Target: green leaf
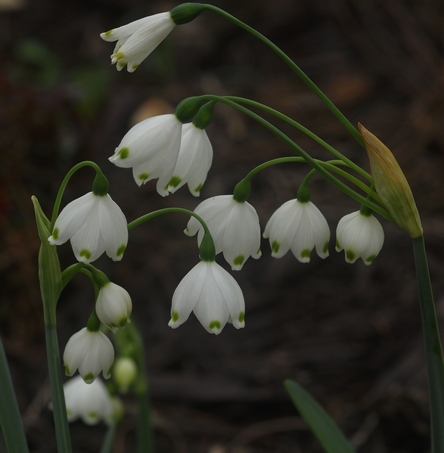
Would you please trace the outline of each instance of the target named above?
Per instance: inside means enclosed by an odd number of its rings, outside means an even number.
[[[286,380],[284,384],[291,398],[293,403],[297,409],[317,438],[327,453],[354,453],[353,448],[332,419],[326,412],[313,398],[310,394],[294,381],[290,380]]]

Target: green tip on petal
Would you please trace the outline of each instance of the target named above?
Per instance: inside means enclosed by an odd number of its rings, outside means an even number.
[[[89,420],[94,421],[98,419],[98,413],[96,412],[89,412],[87,416],[87,417]]]
[[[221,328],[221,324],[220,321],[214,320],[210,322],[209,327],[211,329],[219,329]]]
[[[122,318],[119,322],[119,327],[123,328],[124,327],[125,327],[128,321],[128,319],[129,318],[126,317]]]
[[[329,242],[327,241],[324,246],[323,248],[323,252],[325,255],[328,251],[329,246]]]
[[[69,369],[68,365],[66,364],[64,365],[65,373],[67,376],[71,376],[72,374]]]
[[[280,246],[279,241],[278,243],[275,239],[275,241],[273,241],[271,246],[273,253],[278,253]]]
[[[144,181],[148,179],[149,175],[148,173],[143,173],[139,175],[138,174],[138,179],[142,181]]]
[[[173,322],[177,322],[179,318],[179,313],[177,311],[173,311],[171,317],[171,318]]]
[[[368,257],[365,261],[366,263],[371,264],[373,262],[377,255],[372,255]]]
[[[91,257],[91,253],[90,251],[86,249],[82,249],[79,254],[80,257],[83,257],[89,260]]]
[[[114,58],[116,61],[122,59],[124,57],[124,53],[119,51],[120,52],[117,52],[114,56]]]
[[[300,253],[301,258],[306,258],[310,259],[311,251],[310,249],[304,249],[303,251],[302,249],[301,255]]]
[[[117,64],[120,69],[123,69],[126,65],[128,63],[124,62],[118,62],[118,64]]]
[[[200,192],[203,186],[203,184],[199,184],[194,190],[195,193],[200,194]]]
[[[355,260],[355,256],[356,256],[354,252],[350,250],[348,250],[347,249],[346,254],[347,261],[352,262]]]
[[[130,152],[129,149],[130,148],[124,147],[122,148],[121,148],[118,154],[118,157],[123,160],[127,158],[128,157]]]
[[[245,318],[245,314],[243,311],[239,313],[238,320],[241,323],[243,323]]]
[[[58,228],[55,228],[52,234],[53,239],[56,240],[58,239],[59,232]]]
[[[167,185],[173,188],[175,188],[179,185],[182,180],[181,178],[177,176],[173,176]]]
[[[233,263],[236,266],[240,266],[244,263],[245,259],[243,255],[238,255],[238,256],[234,258]]]
[[[94,373],[89,373],[87,374],[83,377],[83,378],[86,383],[92,383],[94,381],[95,377],[93,374]]]
[[[103,33],[104,36],[108,37],[112,34],[113,30],[112,28],[111,30],[109,30]]]
[[[119,256],[123,255],[126,249],[126,246],[125,245],[121,245],[118,249],[116,255]]]

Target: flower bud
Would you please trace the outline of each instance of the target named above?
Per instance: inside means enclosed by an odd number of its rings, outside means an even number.
[[[137,366],[133,359],[126,357],[122,357],[117,359],[114,365],[112,374],[115,382],[118,387],[119,391],[123,393],[127,393],[129,389],[134,382],[137,377],[138,369],[137,371]]]
[[[358,128],[364,140],[369,158],[371,168],[371,172],[376,190],[392,217],[394,222],[401,228],[408,232],[412,238],[419,238],[423,233],[420,218],[412,192],[405,176],[391,151],[374,135],[371,133],[360,124],[358,124]]]

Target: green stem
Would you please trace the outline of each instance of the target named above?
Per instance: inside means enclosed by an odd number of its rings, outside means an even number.
[[[372,181],[371,175],[344,155],[337,150],[307,128],[286,115],[268,106],[258,102],[245,98],[233,96],[225,96],[227,99],[259,109],[268,113],[286,122],[305,134],[327,150],[337,158],[345,163],[350,168],[366,179],[370,182]]]
[[[63,180],[61,184],[57,195],[52,214],[50,228],[49,230],[52,235],[54,225],[58,215],[63,194],[69,181],[73,174],[81,168],[88,166],[92,167],[96,172],[98,174],[103,175],[103,174],[99,166],[95,163],[91,161],[84,161],[79,163],[72,167]]]
[[[0,339],[0,426],[6,445],[8,453],[28,453],[29,451],[20,414],[6,357],[1,338]]]
[[[117,429],[118,423],[116,420],[113,420],[108,428],[108,429],[101,447],[100,453],[112,453],[114,445],[114,441]]]
[[[413,246],[420,301],[421,315],[426,354],[429,386],[431,417],[431,453],[444,453],[444,361],[432,290],[423,236],[413,239]]]
[[[327,179],[346,194],[358,202],[367,206],[374,211],[391,221],[393,221],[390,214],[387,210],[354,191],[333,175],[306,152],[279,129],[259,115],[240,105],[223,97],[212,95],[203,95],[202,98],[206,100],[214,100],[225,104],[245,114],[261,124],[276,135],[293,149],[302,157],[314,168]]]
[[[223,10],[213,5],[206,4],[201,6],[205,9],[216,12],[228,20],[242,28],[250,33],[261,41],[266,45],[282,59],[296,74],[308,87],[326,106],[341,123],[357,141],[361,146],[365,148],[364,142],[360,133],[320,89],[299,67],[296,63],[277,46],[271,41],[259,32]]]

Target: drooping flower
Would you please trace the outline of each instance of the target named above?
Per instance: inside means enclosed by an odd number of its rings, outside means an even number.
[[[81,376],[76,376],[68,381],[63,386],[65,398],[68,421],[70,422],[80,418],[88,425],[93,425],[102,420],[109,424],[111,420],[113,412],[112,399],[100,377],[90,384],[85,383]]]
[[[90,192],[70,203],[62,210],[56,221],[52,234],[48,239],[51,245],[60,245],[70,240],[75,255],[78,261],[89,263],[99,258],[104,252],[115,261],[120,261],[126,248],[128,237],[127,221],[121,209],[111,198],[108,194],[100,196]]]
[[[132,310],[132,303],[131,298],[127,291],[122,287],[111,282],[109,282],[100,288],[96,303],[96,313],[101,322],[106,325],[114,332],[121,328],[125,327],[130,321],[130,317]]]
[[[173,193],[187,183],[190,191],[193,196],[200,196],[200,191],[207,177],[207,174],[211,166],[213,157],[213,151],[212,146],[205,130],[194,126],[192,122],[183,125],[182,130],[182,137],[178,160],[169,183],[168,190]]]
[[[372,215],[363,215],[360,211],[356,211],[345,216],[338,222],[336,233],[336,251],[345,250],[345,258],[348,263],[354,263],[360,256],[366,265],[370,265],[379,253],[383,245],[384,239],[384,233],[381,225],[377,219]]]
[[[200,261],[181,281],[173,294],[171,314],[171,319],[168,325],[173,328],[178,327],[187,320],[192,311],[203,326],[210,333],[219,334],[227,322],[232,324],[237,329],[244,327],[245,302],[242,291],[234,278],[214,261]]]
[[[101,371],[105,379],[110,378],[110,371],[114,358],[114,349],[111,342],[106,335],[99,331],[91,331],[85,327],[78,332],[71,336],[66,345],[63,357],[66,375],[72,376],[77,369],[85,382],[90,383],[94,381]]]
[[[217,253],[223,252],[223,256],[230,265],[233,270],[240,270],[247,259],[251,256],[257,260],[261,255],[260,246],[260,226],[258,216],[253,206],[247,202],[239,202],[234,199],[232,195],[221,195],[205,200],[197,206],[194,212],[204,220],[208,227],[212,236]],[[202,226],[198,220],[192,217],[189,221],[185,230],[185,234],[192,236],[198,232],[198,243],[200,246],[204,233]]]
[[[159,178],[157,185],[157,191],[162,196],[168,195],[168,186],[178,159],[181,139],[182,124],[174,114],[166,114],[149,118],[137,124],[128,131],[115,151],[114,155],[109,158],[112,163],[121,168],[132,168],[134,180],[139,186],[153,179]]]
[[[321,258],[325,258],[329,255],[328,246],[330,238],[330,230],[327,222],[325,218],[318,208],[311,202],[300,202],[297,198],[286,202],[273,213],[264,230],[263,237],[269,239],[273,257],[279,258],[285,255],[290,248],[294,255],[300,262],[305,263],[309,262],[312,249],[316,246],[316,252]]]
[[[127,65],[128,72],[133,72],[140,64],[167,36],[174,28],[176,24],[173,21],[169,12],[165,12],[143,18],[122,26],[100,34],[101,39],[110,42],[118,41],[111,56],[111,61],[119,71]]]

